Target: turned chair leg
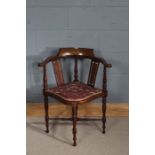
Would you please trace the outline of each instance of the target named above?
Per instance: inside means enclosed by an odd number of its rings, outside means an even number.
[[[73,146],[76,146],[76,139],[77,141],[76,135],[77,131],[76,127],[77,117],[77,108],[78,108],[76,104],[73,103],[72,108],[72,115],[73,127],[72,132],[73,130]]]
[[[45,116],[45,121],[46,133],[49,133],[49,122],[48,109],[48,96],[44,96],[44,102]]]
[[[102,125],[103,131],[102,131],[105,135],[105,131],[106,125],[105,127],[106,119],[106,97],[103,97],[102,100]]]

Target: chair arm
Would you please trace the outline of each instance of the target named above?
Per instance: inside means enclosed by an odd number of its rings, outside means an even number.
[[[112,64],[107,63],[105,59],[104,58],[94,57],[93,58],[93,59],[103,64],[105,67],[110,68],[112,67]]]
[[[111,68],[112,66],[112,64],[107,63],[105,59],[103,58],[101,58],[95,57],[95,60],[103,64],[104,68],[103,66],[103,75],[102,88],[104,91],[108,92],[107,89],[107,68]]]
[[[48,63],[51,61],[53,61],[57,59],[57,57],[55,56],[51,56],[47,58],[42,62],[38,63],[38,67],[43,67]]]
[[[43,67],[44,66],[42,62],[40,62],[39,64],[38,62],[38,67]]]

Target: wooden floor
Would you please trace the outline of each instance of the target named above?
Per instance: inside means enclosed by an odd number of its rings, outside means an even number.
[[[102,109],[101,104],[93,103],[94,104],[87,103],[89,104],[80,105],[78,108],[78,116],[81,117],[98,117],[102,116]],[[110,103],[108,104],[107,105],[107,113],[106,111],[107,116],[128,116],[129,114],[129,108],[127,103]],[[49,116],[52,117],[56,117],[60,116],[65,117],[70,117],[71,115],[71,107],[63,104],[55,104],[51,103],[53,104],[49,104]],[[27,103],[27,108],[26,113],[27,117],[38,116],[44,116],[44,107],[43,103]]]

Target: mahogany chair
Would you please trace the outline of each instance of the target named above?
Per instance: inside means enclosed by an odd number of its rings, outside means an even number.
[[[79,118],[77,117],[78,105],[86,103],[92,100],[97,98],[102,97],[102,114],[103,112],[102,119],[101,118],[103,125],[102,124],[103,132],[104,133],[105,133],[106,113],[106,108],[107,86],[107,68],[113,67],[112,66],[112,65],[107,63],[105,60],[106,59],[95,57],[93,49],[83,48],[60,48],[57,54],[57,55],[46,58],[43,62],[38,64],[39,67],[43,67],[43,91],[44,99],[45,117],[45,121],[46,131],[48,134],[49,130],[49,119],[57,119],[55,118],[49,118],[48,113],[48,96],[55,98],[65,104],[73,106],[72,107],[72,118],[65,118],[62,120],[71,120],[73,123],[73,130],[72,128],[73,136],[73,146],[76,146],[76,122],[82,120],[88,120],[91,118]],[[70,58],[74,59],[74,78],[73,82],[67,83],[65,83],[62,70],[61,63],[61,59],[65,59],[63,58]],[[88,80],[86,84],[79,81],[78,78],[78,59],[90,59],[91,61],[88,78]],[[57,85],[58,86],[51,88],[48,87],[47,68],[47,64],[52,62]],[[101,89],[97,88],[94,87],[99,66],[99,64],[103,64],[103,78],[102,87]]]

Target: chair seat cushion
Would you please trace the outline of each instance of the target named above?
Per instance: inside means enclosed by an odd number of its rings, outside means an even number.
[[[70,82],[72,83],[65,84],[52,88],[50,88],[46,91],[47,93],[52,95],[56,97],[65,101],[74,102],[82,101],[85,100],[90,99],[94,99],[98,97],[105,96],[106,94],[107,93],[101,90],[102,89],[94,88],[92,87],[80,82]]]

